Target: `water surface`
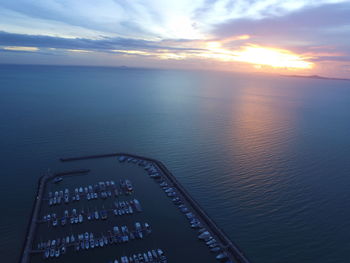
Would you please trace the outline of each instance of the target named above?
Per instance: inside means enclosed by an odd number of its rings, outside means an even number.
[[[38,178],[49,168],[56,170],[63,169],[57,158],[62,157],[114,152],[128,152],[157,158],[166,164],[171,171],[215,221],[246,253],[253,262],[268,263],[287,263],[302,262],[338,263],[350,261],[350,176],[350,83],[345,81],[334,81],[221,73],[156,70],[76,67],[0,66],[0,103],[1,175],[0,193],[2,214],[0,228],[0,254],[5,262],[17,262],[33,201]]]

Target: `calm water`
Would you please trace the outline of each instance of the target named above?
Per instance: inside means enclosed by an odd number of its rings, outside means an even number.
[[[1,172],[0,197],[1,202],[0,253],[3,262],[17,262],[32,204],[38,177],[49,167],[53,170],[63,169],[57,159],[61,157],[124,151],[152,157],[163,161],[179,180],[192,194],[218,224],[248,255],[255,263],[290,263],[299,262],[342,263],[350,260],[350,82],[255,76],[221,73],[169,71],[161,70],[61,67],[0,66],[0,108]]]

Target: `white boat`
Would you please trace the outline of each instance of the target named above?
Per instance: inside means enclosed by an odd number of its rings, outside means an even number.
[[[224,252],[219,254],[216,256],[217,261],[218,260],[222,260],[228,258],[227,254]]]
[[[94,239],[90,239],[90,247],[93,248],[95,247],[95,244]]]
[[[58,183],[62,181],[64,179],[61,177],[55,177],[53,181],[54,183]]]
[[[143,237],[143,235],[141,226],[142,225],[138,222],[135,223],[135,228],[137,236],[142,239]]]
[[[133,191],[133,188],[130,180],[126,179],[125,181],[125,185],[128,191],[131,192]]]
[[[126,256],[122,256],[121,259],[121,263],[129,263],[128,257]]]
[[[146,222],[144,225],[147,232],[149,235],[152,231],[152,230],[149,224]]]
[[[141,212],[142,210],[140,203],[137,199],[133,199],[133,203],[135,207],[138,212]]]
[[[218,252],[222,249],[221,248],[217,246],[218,247],[211,248],[210,251],[213,252]]]
[[[202,233],[197,237],[200,239],[205,239],[210,237],[212,235],[207,231],[206,231]]]
[[[45,258],[48,258],[50,255],[50,249],[46,249],[44,254]]]
[[[113,231],[115,235],[119,235],[120,231],[119,232],[119,227],[118,226],[114,226],[113,229]]]
[[[85,240],[85,249],[89,249],[89,246],[90,244],[88,240]]]
[[[159,257],[158,256],[155,250],[150,251],[152,252],[152,255],[155,259]]]

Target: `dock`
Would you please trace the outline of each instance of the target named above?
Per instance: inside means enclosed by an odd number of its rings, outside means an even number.
[[[30,254],[33,252],[32,247],[33,242],[37,226],[38,218],[43,199],[43,195],[45,190],[46,182],[50,179],[57,177],[67,176],[71,175],[84,174],[88,173],[91,170],[85,169],[68,171],[52,174],[48,173],[44,175],[39,178],[37,192],[35,196],[35,199],[31,214],[29,223],[27,227],[27,232],[25,238],[19,263],[28,263],[30,259]]]

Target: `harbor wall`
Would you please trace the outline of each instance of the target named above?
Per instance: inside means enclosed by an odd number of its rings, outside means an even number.
[[[111,154],[92,155],[79,157],[67,158],[61,158],[60,161],[65,162],[83,160],[93,159],[97,158],[114,157],[123,156],[135,158],[144,160],[155,164],[171,182],[178,190],[186,200],[193,208],[196,212],[205,222],[210,228],[213,233],[219,238],[221,243],[225,246],[226,251],[233,255],[236,260],[240,263],[252,263],[243,252],[238,246],[238,245],[231,241],[227,236],[214,222],[191,196],[183,187],[166,167],[162,162],[155,159],[128,153],[109,153]]]
[[[37,192],[35,196],[35,200],[32,209],[29,222],[28,223],[27,229],[24,242],[22,248],[21,255],[19,263],[29,263],[30,259],[30,255],[32,250],[33,241],[34,241],[37,224],[39,214],[46,186],[47,181],[56,177],[66,176],[86,173],[91,170],[85,169],[80,170],[69,171],[52,174],[48,174],[50,173],[44,175],[39,178],[38,183]]]

